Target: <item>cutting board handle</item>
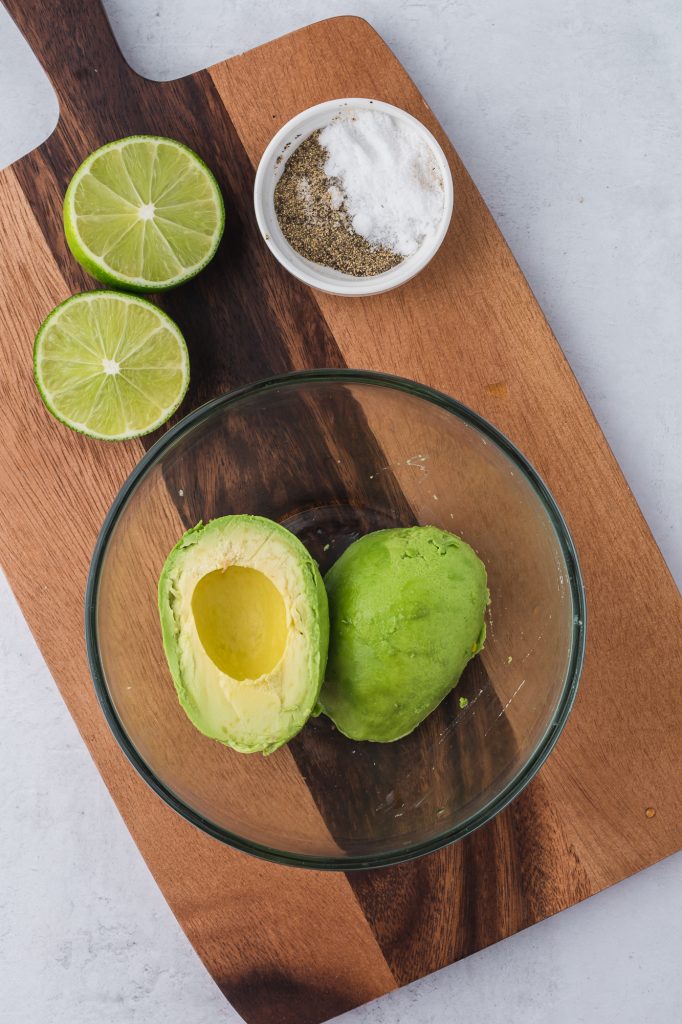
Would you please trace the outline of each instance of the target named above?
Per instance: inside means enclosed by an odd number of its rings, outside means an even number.
[[[125,79],[137,76],[123,58],[100,0],[47,0],[1,0],[50,79],[59,100],[61,121],[71,121],[76,128],[79,114],[83,115],[95,105],[106,101],[106,88],[125,87]],[[106,76],[108,84],[101,80]]]

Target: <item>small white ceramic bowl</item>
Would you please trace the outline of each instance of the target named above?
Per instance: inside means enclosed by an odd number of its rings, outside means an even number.
[[[403,284],[422,270],[436,253],[446,235],[453,209],[453,186],[451,173],[442,149],[432,133],[420,122],[406,111],[381,101],[362,98],[346,98],[324,102],[304,110],[284,125],[269,143],[259,163],[254,184],[254,202],[257,221],[265,242],[279,262],[296,277],[308,285],[329,293],[347,296],[364,296],[382,293]],[[437,160],[444,187],[444,203],[441,221],[435,234],[429,238],[412,254],[395,267],[381,274],[365,277],[355,277],[318,264],[300,255],[286,240],[278,223],[274,205],[274,189],[292,152],[313,132],[326,126],[337,115],[351,109],[370,109],[382,111],[402,122],[411,124],[432,150]]]

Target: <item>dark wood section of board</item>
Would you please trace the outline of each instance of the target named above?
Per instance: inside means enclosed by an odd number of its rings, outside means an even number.
[[[461,163],[405,72],[369,26],[358,19],[332,19],[173,83],[140,79],[122,60],[99,2],[14,0],[6,4],[59,94],[61,117],[51,139],[0,175],[0,271],[0,350],[10,398],[2,406],[0,541],[3,566],[72,713],[137,843],[184,930],[225,995],[250,1024],[314,1024],[435,970],[588,896],[680,847],[680,783],[669,723],[679,727],[682,672],[680,601],[636,505],[520,272]],[[198,151],[216,173],[227,203],[227,235],[213,264],[194,281],[160,300],[184,331],[191,352],[192,385],[178,417],[225,390],[276,373],[312,367],[364,366],[404,374],[448,391],[493,420],[527,452],[549,480],[576,535],[594,614],[582,693],[564,739],[531,787],[489,825],[455,846],[397,868],[342,876],[275,868],[224,848],[174,816],[133,773],[114,744],[92,695],[82,645],[82,592],[89,555],[104,512],[145,447],[140,442],[106,447],[69,434],[48,419],[32,389],[30,359],[31,336],[50,307],[69,293],[94,287],[65,247],[60,202],[72,173],[87,154],[106,141],[135,133],[172,135]],[[360,303],[315,294],[279,268],[260,239],[250,203],[255,165],[272,132],[304,106],[342,95],[372,95],[409,109],[435,131],[446,150],[455,180],[457,211],[449,237],[431,268],[399,292]],[[209,510],[229,511],[235,477],[262,473],[260,465],[226,463],[217,437],[215,487],[199,503],[178,505],[178,524],[190,525]],[[641,680],[650,667],[632,639],[637,620],[654,636],[661,614],[669,626],[656,655],[658,697],[641,707]],[[289,747],[303,779],[338,770],[334,764],[319,765],[328,748],[315,740],[321,721]],[[380,446],[353,400],[345,395],[327,417],[357,424],[357,444],[380,457]],[[344,808],[321,789],[311,793],[333,837],[345,836]],[[312,504],[330,465],[317,446],[306,454]],[[465,746],[436,767],[463,777],[468,762]],[[30,564],[10,544],[16,521],[25,522]],[[408,741],[395,747],[396,775],[420,752]],[[352,476],[343,480],[350,503],[363,507],[365,484]],[[301,417],[316,429],[316,409],[301,399]],[[513,729],[497,731],[495,743],[514,744]],[[75,533],[68,555],[58,539],[72,527]],[[283,481],[300,467],[284,463],[277,469]],[[364,527],[382,526],[367,509]],[[409,496],[402,498],[405,521],[411,517]],[[339,482],[330,477],[330,494],[339,494]],[[398,498],[388,473],[383,484]],[[22,488],[5,486],[20,474]],[[371,761],[371,745],[358,755]],[[600,479],[599,492],[584,481]]]

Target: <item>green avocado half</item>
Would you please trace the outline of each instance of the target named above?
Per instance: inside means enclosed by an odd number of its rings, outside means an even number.
[[[342,733],[351,739],[384,742],[394,741],[412,732],[456,685],[467,663],[482,648],[485,638],[485,613],[489,598],[485,566],[470,546],[457,536],[432,526],[384,530],[366,535],[351,545],[326,574],[325,581],[329,599],[331,638],[326,678],[318,705]]]
[[[242,752],[272,752],[293,737],[304,726],[316,703],[325,671],[329,632],[327,595],[316,563],[295,535],[273,521],[255,515],[225,516],[189,530],[170,552],[159,579],[158,596],[163,645],[180,703],[190,720],[204,734]]]

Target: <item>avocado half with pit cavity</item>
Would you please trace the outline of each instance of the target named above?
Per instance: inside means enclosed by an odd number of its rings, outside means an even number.
[[[258,516],[238,515],[223,517],[190,529],[170,552],[160,576],[158,594],[164,648],[181,706],[198,731],[244,753],[273,751],[299,733],[316,704],[325,671],[329,633],[328,598],[316,563],[295,535],[273,521]]]

